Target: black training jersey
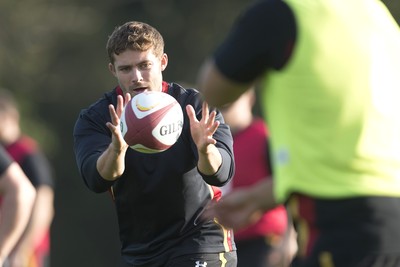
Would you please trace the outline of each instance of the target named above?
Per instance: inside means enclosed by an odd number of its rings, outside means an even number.
[[[221,124],[213,137],[217,140],[217,147],[222,155],[223,161],[222,165],[216,174],[212,176],[201,175],[197,168],[198,155],[196,147],[191,137],[189,121],[186,111],[186,105],[191,104],[200,120],[202,111],[202,98],[196,89],[185,89],[174,83],[166,84],[168,94],[172,95],[181,105],[184,115],[184,121],[182,133],[177,142],[170,148],[164,152],[153,154],[146,154],[128,149],[125,159],[126,167],[124,174],[114,182],[105,181],[99,174],[96,167],[96,161],[111,142],[111,134],[105,123],[111,121],[108,105],[117,103],[118,88],[114,89],[87,109],[81,111],[74,129],[74,148],[79,171],[86,185],[94,192],[104,192],[111,189],[114,198],[118,219],[123,258],[131,264],[142,264],[154,261],[161,262],[167,257],[193,253],[212,253],[235,250],[232,233],[213,221],[204,221],[200,215],[210,200],[216,197],[220,192],[215,186],[222,186],[232,177],[234,169],[233,152],[233,142],[229,127],[224,123],[222,115],[218,112],[216,118]]]
[[[11,158],[10,157],[7,153],[3,146],[1,144],[0,149],[0,177],[3,174],[10,165],[12,162]]]
[[[10,144],[5,147],[10,156],[18,163],[33,185],[36,188],[43,185],[54,187],[53,170],[50,163],[43,153],[39,148],[37,142],[29,136],[23,135],[14,143]]]

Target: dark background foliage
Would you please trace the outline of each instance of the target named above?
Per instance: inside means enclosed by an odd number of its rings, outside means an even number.
[[[72,130],[79,111],[90,104],[115,85],[115,80],[109,73],[107,67],[108,62],[105,46],[108,36],[116,26],[130,20],[144,21],[154,26],[163,34],[169,59],[169,65],[164,74],[164,80],[191,84],[195,84],[196,74],[201,63],[225,35],[236,17],[251,1],[239,0],[205,0],[201,1],[187,0],[116,0],[112,1],[98,0],[39,0],[35,1],[21,0],[1,0],[0,5],[0,86],[13,91],[19,101],[23,119],[22,123],[25,131],[37,139],[49,157],[55,169],[56,189],[55,208],[56,214],[52,229],[52,266],[58,267],[83,266],[107,267],[116,265],[119,253],[118,229],[112,201],[108,194],[96,194],[87,190],[77,172],[72,146]],[[400,17],[400,2],[395,0],[384,0],[398,22]]]

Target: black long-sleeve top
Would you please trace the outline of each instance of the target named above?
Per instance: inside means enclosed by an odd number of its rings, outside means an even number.
[[[132,264],[139,264],[162,260],[170,253],[186,254],[193,253],[230,251],[235,249],[231,237],[231,233],[213,221],[205,221],[201,219],[200,215],[209,201],[219,195],[217,186],[221,186],[230,180],[234,173],[233,142],[229,127],[224,123],[222,115],[218,112],[216,118],[221,123],[213,137],[218,141],[216,145],[222,156],[222,164],[217,173],[211,176],[201,174],[197,168],[198,156],[196,146],[191,137],[189,120],[185,108],[190,103],[196,111],[196,115],[200,120],[202,112],[202,97],[196,89],[185,89],[176,83],[171,83],[167,85],[167,93],[173,96],[181,105],[184,115],[184,121],[182,133],[176,143],[166,151],[154,154],[146,154],[128,149],[125,159],[125,170],[122,176],[114,182],[104,180],[97,171],[96,164],[97,160],[111,142],[111,133],[105,123],[111,121],[107,105],[117,103],[118,87],[107,93],[99,100],[88,108],[81,111],[74,129],[74,148],[77,164],[81,175],[86,185],[94,192],[104,192],[111,189],[115,202],[119,225],[122,254],[125,260]]]

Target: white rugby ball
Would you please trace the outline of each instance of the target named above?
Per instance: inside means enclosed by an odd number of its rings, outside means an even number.
[[[175,144],[181,134],[183,125],[183,114],[181,106],[174,97],[166,93],[160,92],[147,91],[134,96],[126,105],[121,116],[120,125],[122,134],[124,139],[131,148],[142,153],[158,153],[166,150]]]

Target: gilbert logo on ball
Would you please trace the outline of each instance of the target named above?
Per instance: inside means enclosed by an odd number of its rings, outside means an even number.
[[[153,92],[147,91],[134,96],[126,105],[121,116],[121,121],[120,125],[122,134],[125,140],[130,147],[135,150],[144,153],[158,153],[166,150],[172,146],[177,140],[182,132],[183,120],[183,113],[181,107],[174,97],[166,93],[160,92]]]

